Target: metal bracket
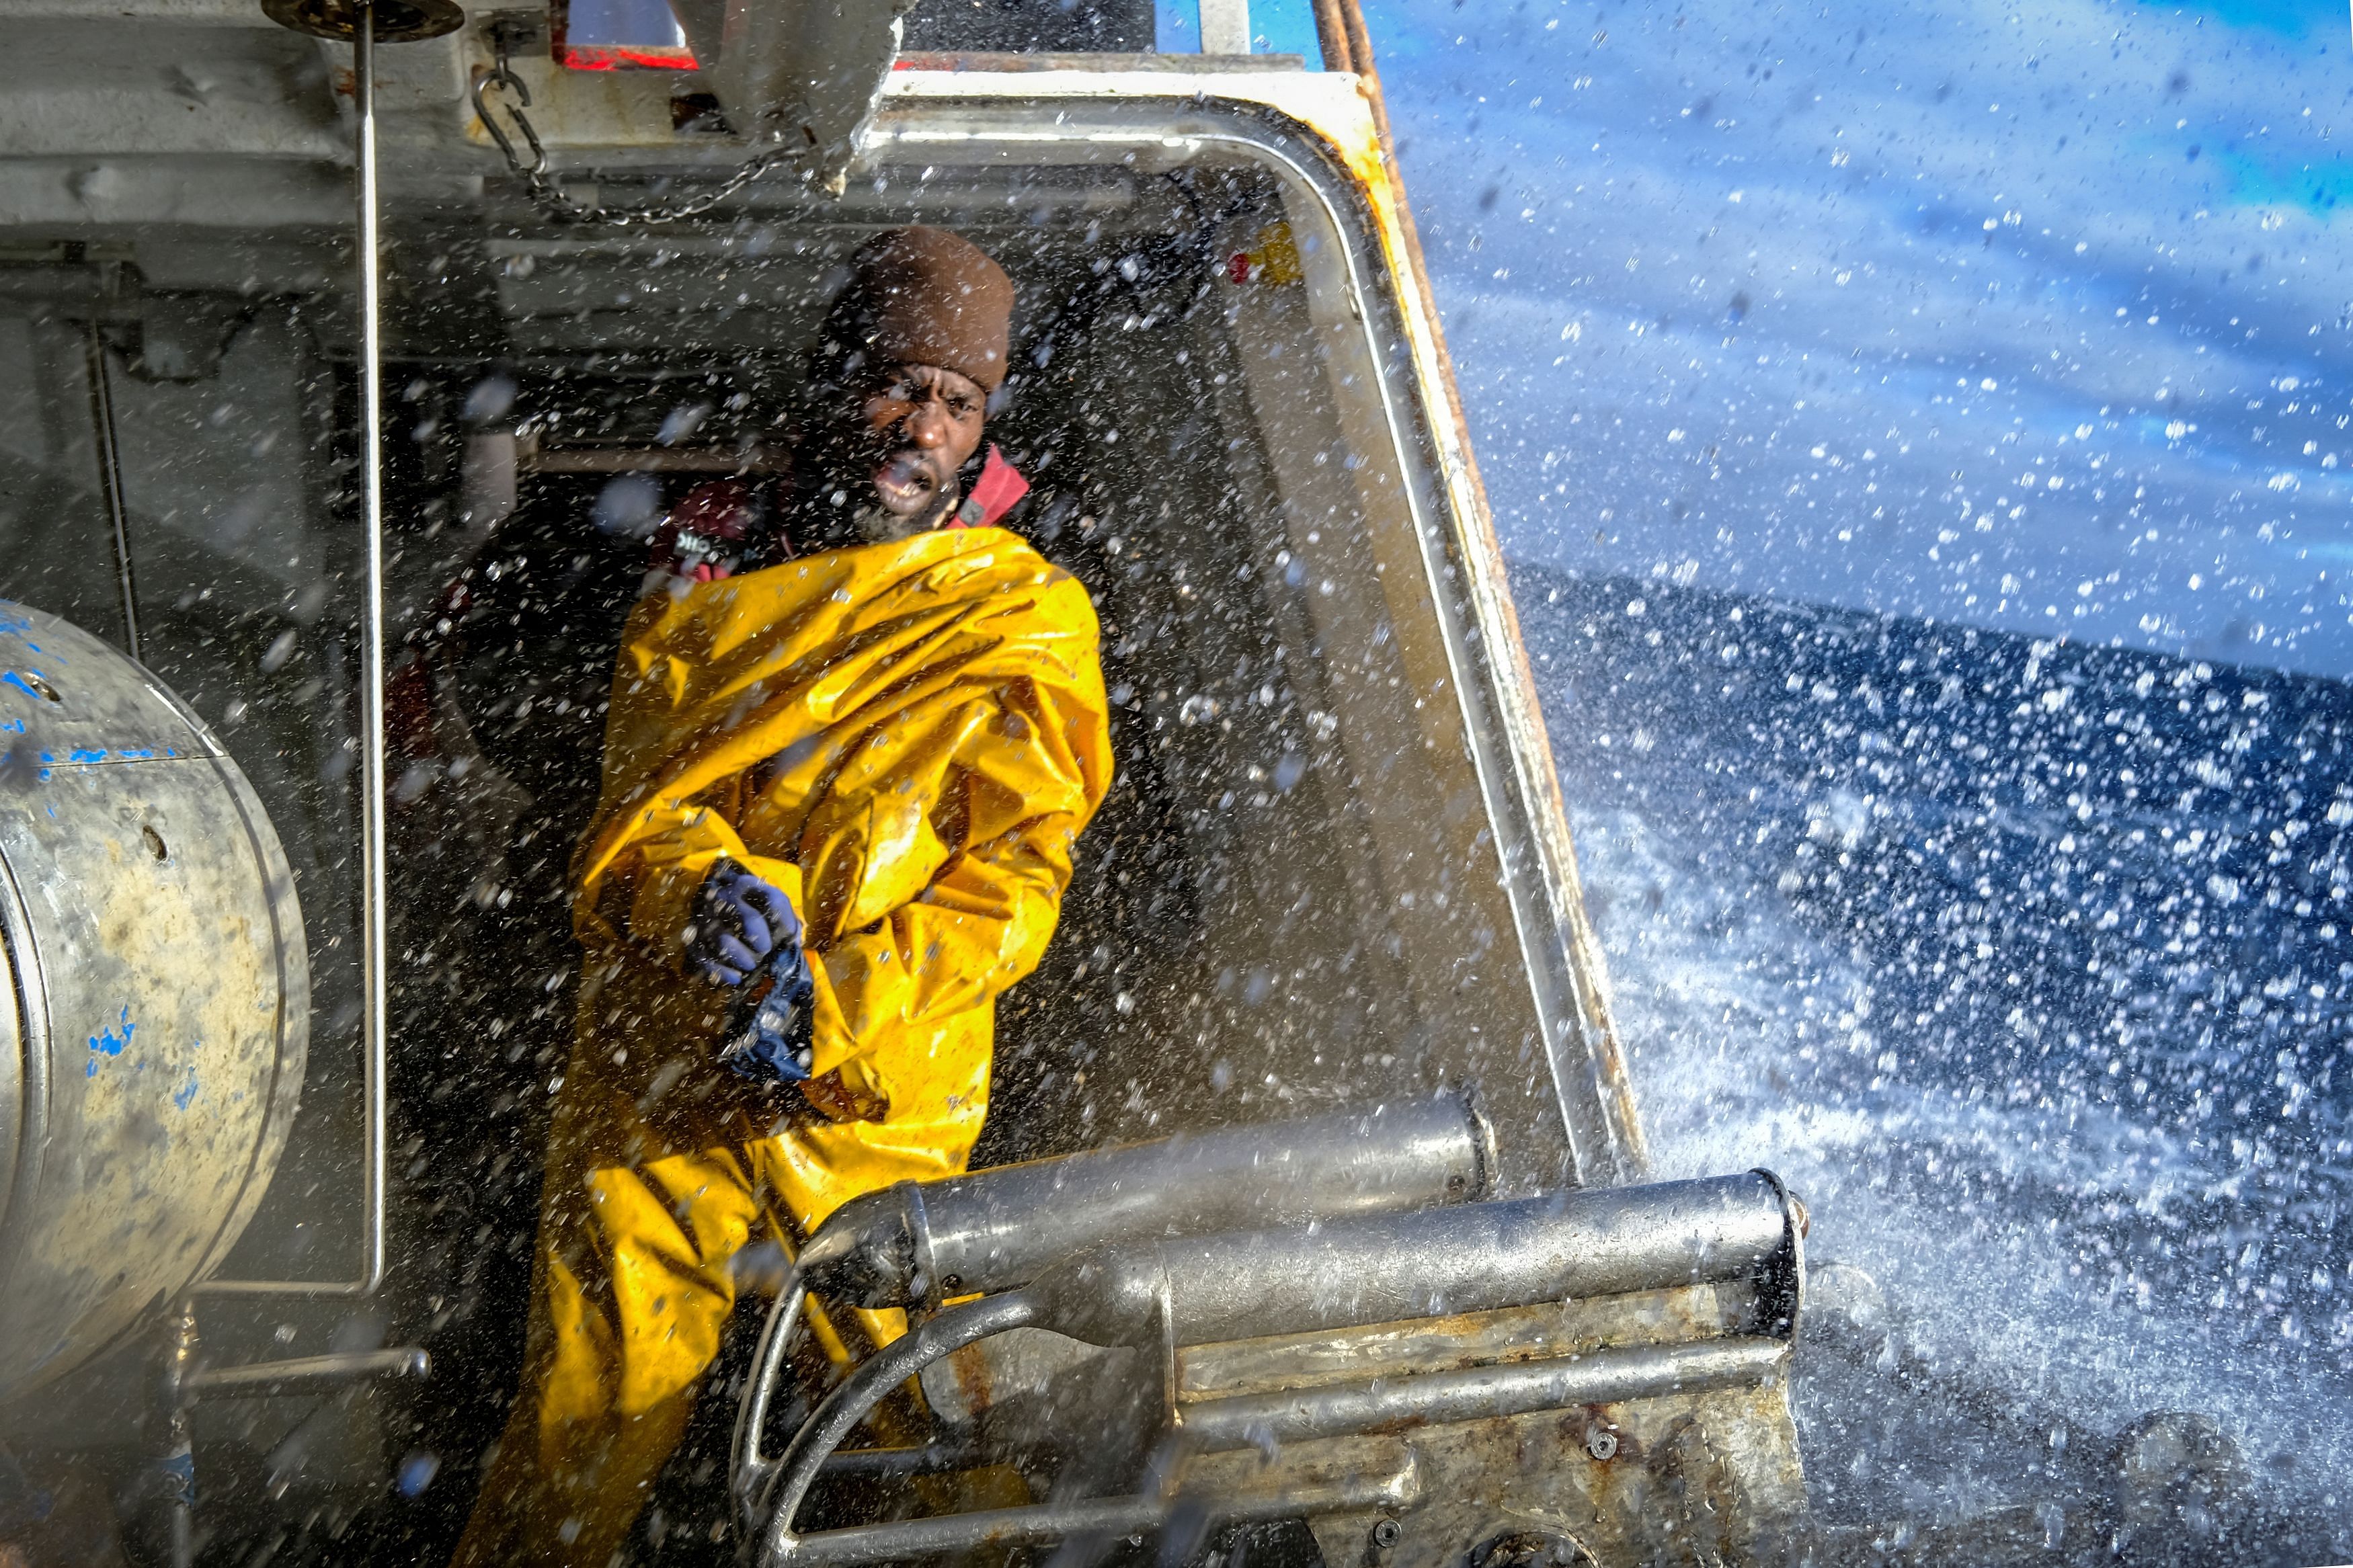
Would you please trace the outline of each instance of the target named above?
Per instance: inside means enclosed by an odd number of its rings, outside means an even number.
[[[204,1369],[186,1373],[180,1382],[184,1405],[192,1405],[203,1398],[248,1398],[290,1396],[324,1393],[358,1382],[378,1379],[422,1378],[430,1374],[430,1353],[422,1347],[407,1346]]]
[[[477,30],[502,66],[510,58],[546,58],[551,48],[551,36],[545,9],[515,8],[493,11],[480,16]]]
[[[830,195],[840,195],[860,138],[873,116],[900,47],[903,16],[913,0],[673,0],[672,8],[727,119],[765,156],[782,153],[802,160],[805,176]]]
[[[153,1384],[150,1468],[156,1474],[148,1496],[156,1513],[154,1535],[167,1546],[169,1568],[192,1568],[195,1551],[195,1480],[190,1413],[203,1398],[251,1398],[328,1394],[362,1381],[429,1376],[431,1356],[422,1347],[396,1347],[214,1368],[199,1368],[195,1363],[199,1343],[195,1297],[184,1298],[172,1317],[165,1352]]]

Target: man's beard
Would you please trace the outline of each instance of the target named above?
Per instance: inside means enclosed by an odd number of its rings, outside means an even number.
[[[863,543],[894,542],[933,530],[946,521],[960,497],[960,487],[952,480],[936,491],[928,506],[914,515],[902,515],[884,507],[874,494],[871,474],[891,456],[891,448],[869,439],[863,431],[835,431],[805,448],[814,459],[806,476],[794,487],[800,491],[797,531],[807,533],[818,548],[837,548]]]
[[[915,516],[900,515],[871,501],[852,509],[849,526],[866,543],[894,542],[939,527],[957,498],[953,489],[936,496],[932,505]]]

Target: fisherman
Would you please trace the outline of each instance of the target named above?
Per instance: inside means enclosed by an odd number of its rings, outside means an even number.
[[[1103,799],[1112,773],[1096,618],[1083,587],[991,521],[959,479],[979,451],[988,398],[1005,381],[1013,287],[996,263],[959,236],[907,227],[863,246],[828,323],[782,484],[693,495],[662,544],[667,570],[628,622],[613,680],[598,809],[575,862],[574,926],[586,951],[574,1051],[555,1093],[525,1376],[455,1562],[606,1565],[620,1548],[681,1432],[735,1298],[732,1260],[756,1237],[795,1247],[847,1199],[890,1184],[962,1171],[988,1105],[995,997],[1035,967],[1054,929],[1077,837]],[[905,1331],[902,1314],[818,1311],[810,1330],[829,1356],[847,1362]],[[981,489],[1018,494],[995,452]]]

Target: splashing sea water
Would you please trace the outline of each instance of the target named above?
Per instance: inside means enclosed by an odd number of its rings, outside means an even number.
[[[1862,1267],[1880,1281],[1917,1352],[2021,1399],[2013,1441],[1950,1442],[1883,1408],[1862,1413],[1799,1390],[1818,1500],[1866,1517],[1893,1504],[1944,1517],[2034,1496],[2037,1411],[2111,1434],[2151,1409],[2201,1411],[2221,1422],[2267,1483],[2323,1507],[2353,1471],[2353,1077],[2345,1057],[2349,987],[2344,787],[2353,790],[2353,699],[2342,685],[1630,582],[1519,569],[1514,580],[1660,1176],[1771,1165],[1812,1204],[1815,1257]]]

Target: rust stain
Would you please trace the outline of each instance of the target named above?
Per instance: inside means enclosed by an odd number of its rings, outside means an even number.
[[[1358,1379],[1376,1373],[1398,1375],[1535,1361],[1627,1343],[1688,1342],[1746,1330],[1753,1315],[1753,1292],[1736,1284],[1703,1286],[1380,1325],[1342,1331],[1265,1338],[1179,1351],[1178,1394],[1185,1399],[1271,1392]]]
[[[993,1379],[987,1358],[978,1343],[955,1352],[947,1360],[950,1375],[968,1411],[976,1415],[987,1411],[994,1403]]]

